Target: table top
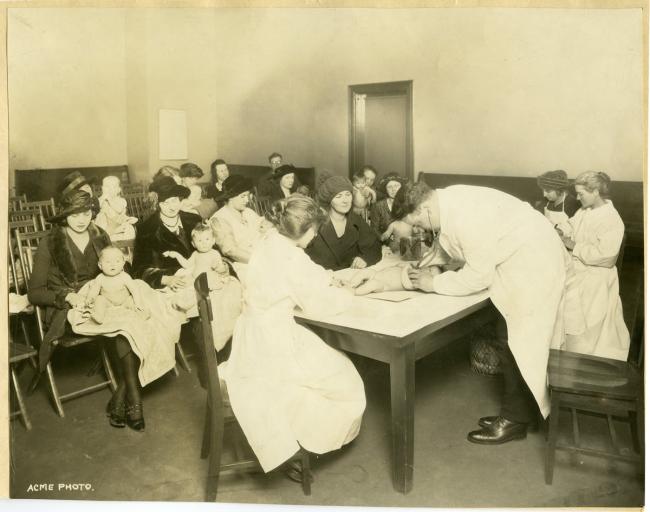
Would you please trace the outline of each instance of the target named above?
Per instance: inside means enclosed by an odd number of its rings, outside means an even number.
[[[364,331],[375,334],[394,337],[403,338],[423,328],[438,323],[441,328],[472,311],[479,305],[487,302],[489,295],[487,291],[463,297],[453,297],[415,291],[409,293],[413,298],[399,302],[392,302],[383,300],[373,299],[366,296],[360,296],[352,298],[352,307],[340,314],[326,316],[315,313],[308,314],[299,310],[295,311],[295,317],[304,320],[307,324],[311,321],[335,327],[341,327]]]

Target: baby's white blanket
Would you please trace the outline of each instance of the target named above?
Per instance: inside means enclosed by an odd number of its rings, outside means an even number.
[[[175,345],[179,339],[181,326],[186,320],[185,313],[174,309],[171,304],[172,294],[166,294],[155,290],[142,280],[134,280],[134,284],[138,287],[144,303],[149,309],[150,317],[146,320],[142,313],[134,311],[123,306],[110,306],[107,310],[104,322],[99,324],[78,309],[71,309],[68,314],[68,320],[74,332],[81,335],[99,335],[108,337],[123,336],[128,340],[133,351],[141,361],[138,374],[141,385],[144,386],[158,378],[173,368],[175,364]],[[78,292],[84,299],[88,291],[89,282]]]

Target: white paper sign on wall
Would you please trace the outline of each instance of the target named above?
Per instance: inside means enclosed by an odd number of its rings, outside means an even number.
[[[159,160],[183,160],[188,158],[187,153],[187,130],[186,111],[182,110],[175,110],[161,109],[159,112]]]

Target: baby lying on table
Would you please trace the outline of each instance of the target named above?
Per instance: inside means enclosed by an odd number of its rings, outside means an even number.
[[[441,267],[455,266],[451,263],[450,258],[436,241],[430,249],[417,263],[403,263],[378,270],[372,267],[360,271],[354,274],[347,284],[353,288],[355,295],[365,295],[376,292],[406,290],[413,290],[417,288],[412,279],[413,270],[424,273],[439,273]]]

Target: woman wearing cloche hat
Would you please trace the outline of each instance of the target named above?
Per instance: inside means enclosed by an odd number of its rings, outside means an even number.
[[[316,193],[316,199],[328,214],[328,220],[323,224],[306,252],[314,262],[328,269],[337,270],[348,268],[364,268],[378,262],[381,258],[381,244],[377,236],[363,219],[352,212],[352,183],[345,177],[333,175],[326,171],[321,175]]]
[[[575,197],[568,192],[569,182],[567,174],[564,170],[556,170],[546,172],[536,178],[538,185],[542,190],[546,202],[542,201],[538,202],[536,206],[554,226],[563,225],[573,216],[580,207]]]
[[[73,188],[60,198],[56,215],[47,220],[53,226],[37,248],[28,294],[29,302],[45,308],[45,333],[39,350],[39,364],[41,372],[46,369],[54,347],[53,341],[72,331],[67,319],[69,309],[84,306],[84,299],[79,293],[82,287],[100,273],[99,262],[100,252],[111,244],[108,234],[92,222],[92,199],[88,192]],[[144,428],[138,379],[139,359],[132,351],[129,341],[123,336],[119,335],[110,339],[115,342],[106,344],[112,357],[119,365],[122,379],[107,406],[111,425],[115,427],[123,427],[127,424],[138,431]],[[126,400],[133,405],[140,404],[139,409],[125,409]]]
[[[230,175],[223,183],[222,192],[215,197],[215,201],[221,201],[225,203],[210,219],[218,246],[222,254],[235,262],[235,270],[239,273],[242,269],[239,264],[248,263],[253,248],[259,240],[261,235],[270,225],[260,216],[248,206],[250,193],[253,188],[253,182],[249,179],[240,175]]]

